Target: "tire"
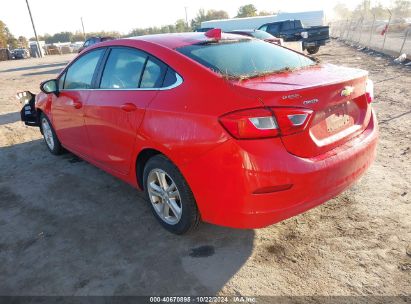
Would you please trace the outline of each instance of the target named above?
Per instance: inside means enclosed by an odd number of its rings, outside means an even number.
[[[314,46],[316,47],[309,47],[307,48],[307,52],[312,55],[313,54],[319,53],[318,52],[320,48],[319,46]]]
[[[40,118],[40,125],[41,131],[47,147],[51,153],[55,155],[59,155],[63,153],[63,148],[58,138],[50,121],[47,116],[43,113],[41,113]]]
[[[170,232],[177,234],[183,234],[198,227],[200,220],[200,215],[192,192],[184,178],[176,166],[168,159],[162,155],[156,155],[149,159],[145,166],[143,176],[143,182],[146,198],[154,215],[163,227]]]

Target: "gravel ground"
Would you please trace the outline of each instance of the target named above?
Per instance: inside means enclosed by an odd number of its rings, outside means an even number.
[[[15,99],[15,93],[27,89],[37,93],[39,82],[54,76],[73,55],[66,55],[0,63],[0,295],[256,295],[411,295],[411,118],[411,80],[409,68],[392,64],[388,59],[359,52],[335,41],[322,49],[318,55],[321,61],[368,69],[376,87],[376,100],[374,104],[380,124],[380,140],[377,159],[365,176],[350,189],[326,203],[301,215],[260,230],[236,230],[203,224],[198,231],[184,236],[175,236],[168,233],[157,224],[141,194],[129,186],[69,153],[57,158],[49,153],[37,129],[24,126],[19,120],[20,106]]]

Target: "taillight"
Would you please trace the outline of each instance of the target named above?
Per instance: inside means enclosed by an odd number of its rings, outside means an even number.
[[[244,139],[263,138],[274,137],[278,135],[279,131],[277,123],[273,115],[273,112],[266,108],[258,108],[256,109],[251,109],[233,112],[220,117],[220,121],[224,128],[234,137],[238,139]]]
[[[289,135],[303,131],[307,125],[310,117],[313,111],[308,109],[294,108],[275,108],[274,111],[277,120],[281,130],[281,135],[286,136],[284,135]]]
[[[367,78],[366,85],[366,94],[365,92],[367,102],[369,103],[373,102],[374,98],[374,85],[372,80],[368,79]]]
[[[220,117],[220,122],[227,131],[234,137],[238,139],[246,139],[267,138],[288,135],[303,131],[307,125],[312,112],[311,110],[298,108],[258,108],[254,109],[250,109],[233,112]]]

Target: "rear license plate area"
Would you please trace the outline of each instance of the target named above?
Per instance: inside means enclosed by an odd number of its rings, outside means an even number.
[[[327,132],[330,133],[337,133],[335,132],[345,129],[348,125],[352,125],[350,123],[351,119],[350,115],[348,115],[347,103],[342,103],[344,104],[337,105],[332,107],[328,109],[329,112],[325,120],[326,122]]]

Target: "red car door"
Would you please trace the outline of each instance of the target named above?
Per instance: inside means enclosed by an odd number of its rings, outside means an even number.
[[[92,86],[93,76],[96,70],[98,63],[104,52],[103,48],[85,54],[78,58],[73,64],[69,66],[65,73],[60,76],[59,83],[59,96],[52,95],[52,104],[51,109],[53,124],[59,139],[64,146],[75,153],[83,155],[90,156],[90,143],[85,129],[84,118],[84,106],[90,92]]]
[[[149,58],[147,54],[136,49],[123,47],[114,47],[110,51],[103,69],[97,89],[92,91],[88,97],[85,107],[85,121],[87,130],[93,149],[93,158],[107,168],[126,175],[134,162],[131,158],[134,146],[138,128],[142,121],[146,107],[156,95],[163,79],[165,70],[165,66],[153,58]]]

